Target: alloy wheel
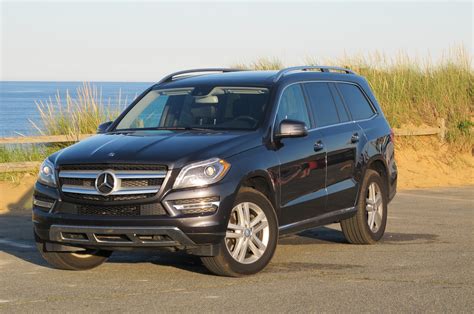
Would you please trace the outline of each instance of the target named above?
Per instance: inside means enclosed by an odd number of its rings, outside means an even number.
[[[270,230],[267,218],[263,210],[256,204],[249,202],[243,202],[235,206],[232,210],[227,229],[225,240],[227,249],[233,259],[240,263],[247,264],[256,262],[265,252],[269,242],[270,234]]]
[[[380,188],[378,184],[373,181],[369,186],[367,193],[366,203],[367,221],[369,228],[373,233],[377,233],[382,224],[383,214],[383,202],[382,193]]]

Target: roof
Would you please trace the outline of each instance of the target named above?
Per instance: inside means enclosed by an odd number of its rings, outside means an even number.
[[[160,87],[171,88],[175,88],[204,85],[237,86],[251,86],[268,87],[273,84],[273,79],[277,72],[278,71],[236,71],[238,72],[214,73],[210,74],[194,75],[158,84]]]
[[[238,71],[234,70],[229,72],[219,73],[214,72],[206,74],[182,76],[173,80],[172,74],[165,78],[165,82],[156,84],[154,87],[165,88],[178,88],[200,86],[244,86],[271,87],[276,83],[301,80],[339,80],[358,81],[361,77],[353,73],[342,72],[301,71],[302,67],[285,69],[281,71]]]

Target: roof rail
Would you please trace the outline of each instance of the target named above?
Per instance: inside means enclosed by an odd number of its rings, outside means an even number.
[[[280,70],[276,75],[274,79],[274,82],[276,82],[280,79],[286,74],[290,72],[297,71],[301,71],[318,70],[321,72],[327,72],[336,71],[343,72],[347,74],[356,74],[356,73],[349,69],[340,67],[328,66],[294,66],[296,67],[291,67]]]
[[[185,74],[191,73],[208,72],[223,72],[221,73],[229,72],[246,71],[242,69],[224,68],[202,68],[200,69],[193,69],[175,72],[168,75],[161,79],[157,84],[165,83],[166,82],[172,81],[175,76],[179,76]]]

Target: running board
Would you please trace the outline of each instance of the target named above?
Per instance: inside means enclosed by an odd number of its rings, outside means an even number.
[[[327,224],[332,223],[336,221],[348,218],[354,214],[357,210],[354,206],[349,208],[341,209],[304,220],[292,223],[285,225],[279,227],[279,233],[284,234],[302,231],[308,229]]]

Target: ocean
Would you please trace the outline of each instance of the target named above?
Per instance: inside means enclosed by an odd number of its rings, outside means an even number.
[[[30,120],[41,127],[42,122],[35,102],[41,101],[46,102],[50,97],[54,102],[58,91],[64,104],[67,89],[72,97],[74,96],[77,88],[82,86],[83,82],[38,82],[16,81],[0,81],[0,137],[5,137],[25,135],[38,135],[39,132],[34,128]],[[117,99],[120,92],[122,103],[125,98],[127,99],[127,105],[139,94],[154,83],[136,82],[91,82],[90,85],[96,87],[102,94],[102,103],[107,105],[109,98],[112,105]]]

